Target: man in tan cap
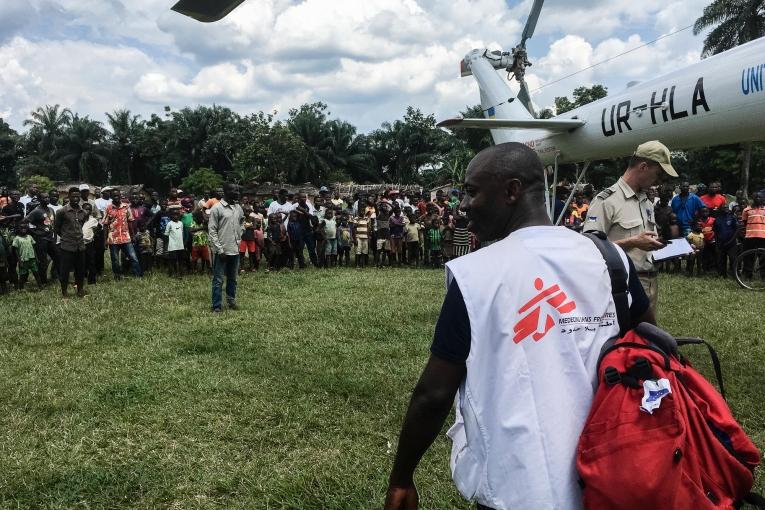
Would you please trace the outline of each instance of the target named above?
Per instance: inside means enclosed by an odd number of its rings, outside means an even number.
[[[659,240],[655,220],[653,203],[646,195],[645,191],[661,181],[665,173],[672,177],[679,177],[671,164],[669,149],[658,141],[650,141],[640,145],[632,156],[626,171],[616,184],[604,190],[595,197],[590,205],[583,231],[604,231],[610,240],[622,247],[634,264],[645,291],[649,297],[654,313],[656,313],[658,292],[657,274],[651,252],[664,246]]]

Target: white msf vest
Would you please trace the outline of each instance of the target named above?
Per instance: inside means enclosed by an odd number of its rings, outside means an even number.
[[[451,468],[455,484],[465,498],[499,510],[516,509],[581,509],[581,496],[575,469],[575,453],[578,439],[589,411],[595,388],[597,359],[602,344],[619,332],[608,272],[604,261],[592,240],[562,227],[530,227],[514,232],[504,240],[447,264],[447,284],[456,279],[464,298],[471,329],[471,348],[466,362],[467,374],[458,392],[456,422],[447,434],[453,441]],[[626,268],[626,256],[619,250]]]

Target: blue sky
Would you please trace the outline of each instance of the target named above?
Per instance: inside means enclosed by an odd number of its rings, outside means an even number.
[[[433,0],[248,0],[221,23],[203,25],[170,11],[173,0],[4,0],[0,4],[0,116],[17,129],[23,129],[23,121],[37,105],[57,103],[102,121],[106,111],[125,107],[145,117],[168,106],[222,103],[240,112],[275,111],[283,117],[288,109],[309,101],[327,101],[333,116],[348,120],[364,132],[402,116],[408,104],[444,119],[479,100],[474,79],[458,77],[460,58],[473,48],[510,49],[519,39],[532,0],[456,0],[448,2]],[[534,64],[527,76],[532,89],[692,23],[709,0],[660,1],[656,0],[547,0],[528,51]],[[698,60],[703,38],[686,31],[614,61],[538,91],[533,97],[538,106],[550,106],[557,95],[568,95],[576,86],[603,83],[616,93],[631,81],[644,79]]]

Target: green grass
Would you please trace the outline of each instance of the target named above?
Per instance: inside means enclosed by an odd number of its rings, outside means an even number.
[[[16,293],[0,301],[0,508],[101,508],[364,509],[381,507],[398,431],[410,394],[425,360],[443,293],[443,272],[369,269],[246,275],[239,280],[239,311],[214,316],[209,313],[209,278],[197,276],[176,280],[158,276],[115,283],[107,280],[91,288],[88,298],[63,301],[53,291]],[[765,446],[765,416],[761,413],[765,372],[761,330],[762,308],[752,304],[755,296],[721,280],[664,276],[661,281],[660,322],[673,333],[702,336],[712,341],[720,353],[733,409],[760,447]],[[448,466],[448,442],[442,435],[423,461],[416,477],[425,509],[468,508],[451,485]],[[691,353],[708,374],[705,350]]]

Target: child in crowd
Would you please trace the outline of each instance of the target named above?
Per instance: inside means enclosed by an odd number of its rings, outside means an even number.
[[[256,263],[256,270],[258,270],[264,249],[265,242],[264,239],[264,235],[263,220],[259,218],[260,214],[256,213],[254,215],[254,231],[256,247],[257,252],[255,261]]]
[[[419,265],[420,239],[420,232],[423,226],[417,221],[413,213],[409,213],[408,218],[409,222],[405,226],[405,238],[407,253],[408,263],[410,267],[416,267]]]
[[[353,238],[353,242],[355,246],[356,260],[356,268],[365,267],[368,263],[369,246],[370,218],[372,213],[368,210],[366,210],[358,217],[354,219],[354,227],[352,232]]]
[[[431,222],[426,231],[426,237],[428,241],[428,245],[430,254],[431,266],[434,268],[441,268],[442,240],[441,222],[440,218],[434,218]]]
[[[138,241],[138,254],[139,260],[142,270],[145,274],[152,271],[153,263],[153,240],[149,228],[150,221],[146,218],[141,221],[139,226]]]
[[[694,254],[689,255],[686,269],[689,276],[693,276],[694,264],[697,268],[697,274],[702,275],[702,258],[705,244],[704,239],[703,228],[700,222],[695,222],[692,227],[692,231],[688,234],[686,238],[691,245],[696,250]]]
[[[703,271],[705,272],[710,270],[715,264],[715,257],[716,253],[714,227],[714,218],[710,216],[710,210],[706,207],[702,207],[699,211],[699,222],[702,228],[702,232],[704,236],[704,248],[702,262]]]
[[[442,239],[442,250],[441,250],[444,263],[452,259],[454,255],[454,231],[450,216],[447,215],[443,221],[443,225],[441,229]]]
[[[398,203],[394,201],[393,214],[389,219],[390,237],[390,246],[391,266],[394,262],[398,266],[400,266],[402,262],[402,251],[404,235],[404,228],[406,221],[405,217],[402,215],[400,207]]]
[[[171,213],[171,221],[167,223],[164,233],[167,239],[167,248],[169,265],[167,273],[171,276],[181,277],[181,266],[184,260],[185,250],[183,235],[184,228],[181,219],[182,214],[180,208],[174,208]]]
[[[259,251],[257,245],[255,235],[255,222],[256,218],[252,208],[248,204],[243,208],[244,216],[243,231],[239,246],[240,266],[240,274],[245,272],[244,264],[246,254],[249,254],[250,268],[250,272],[256,272],[258,268]]]
[[[376,263],[378,268],[382,268],[385,264],[386,260],[389,260],[390,246],[390,218],[392,210],[391,206],[386,202],[382,202],[377,213],[375,222],[376,244],[377,251],[376,256]]]
[[[8,268],[9,262],[8,263],[10,247],[6,240],[6,236],[0,231],[0,296],[9,293],[8,285],[9,275]]]
[[[323,211],[320,216],[317,209],[317,214],[309,217],[310,228],[313,230],[316,247],[317,267],[323,267],[324,263],[326,246],[324,229],[322,222],[324,215]]]
[[[296,259],[305,260],[301,258],[302,253],[298,253],[298,249],[302,252],[303,247],[302,242],[302,228],[298,218],[298,212],[294,210],[289,213],[289,219],[287,227],[287,231],[290,249],[286,257],[287,265],[290,269],[294,269],[295,265]]]
[[[284,255],[287,254],[285,247],[289,250],[289,239],[280,214],[275,213],[269,216],[268,238],[270,247],[269,262],[269,270],[279,271],[284,265]]]
[[[348,216],[344,213],[341,214],[337,230],[338,256],[338,265],[342,265],[346,267],[350,266],[350,256],[352,237],[351,228],[348,221]]]
[[[470,234],[467,228],[467,224],[468,222],[466,216],[462,215],[458,215],[455,220],[454,225],[454,258],[466,255],[470,252]]]
[[[152,223],[154,227],[155,251],[156,260],[161,268],[162,264],[167,264],[167,257],[168,251],[167,246],[168,240],[165,233],[167,225],[171,221],[169,209],[169,203],[167,199],[162,199],[159,204],[161,209],[153,216]]]
[[[193,200],[187,197],[181,200],[182,208],[181,222],[183,225],[184,253],[184,257],[187,273],[191,273],[191,262],[190,257],[193,244],[193,237],[190,229],[193,221],[193,207],[194,205]]]
[[[334,217],[334,211],[331,209],[327,209],[325,213],[324,219],[322,222],[325,241],[325,258],[324,267],[327,268],[337,266],[337,261],[338,248],[337,239],[337,223]]]
[[[17,234],[13,241],[12,246],[19,264],[19,277],[18,290],[23,290],[28,278],[29,273],[32,273],[37,284],[38,289],[42,287],[42,283],[39,275],[34,246],[36,241],[29,235],[28,225],[22,222],[16,228]]]
[[[201,265],[200,272],[204,272],[211,269],[211,259],[208,244],[208,236],[206,222],[206,217],[202,209],[198,209],[193,214],[193,220],[190,229],[192,236],[192,244],[191,261],[193,269],[197,271],[197,261],[201,261]]]
[[[97,234],[102,228],[99,222],[93,215],[92,204],[86,202],[82,204],[82,209],[87,213],[87,219],[82,227],[83,237],[85,244],[86,272],[88,284],[95,284],[97,271],[96,264],[96,246],[94,240]]]
[[[714,222],[713,228],[715,237],[716,254],[718,274],[722,277],[729,276],[734,278],[735,268],[735,260],[738,254],[737,232],[739,231],[740,225],[735,215],[727,205],[723,205],[718,208],[718,215]]]

